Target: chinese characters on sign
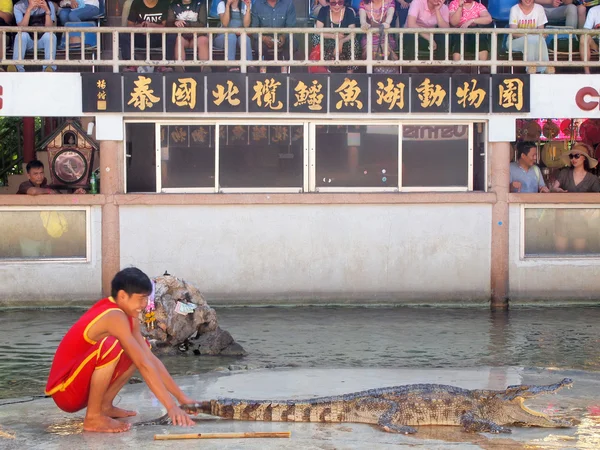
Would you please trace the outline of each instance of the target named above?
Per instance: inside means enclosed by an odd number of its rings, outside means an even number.
[[[426,75],[388,74],[254,74],[250,75],[224,72],[207,75],[194,73],[142,74],[82,74],[83,98],[82,104],[83,112],[187,113],[300,113],[304,114],[351,113],[483,113],[527,113],[530,109],[529,75],[458,75],[436,74]],[[246,138],[252,140],[252,130],[248,129]]]

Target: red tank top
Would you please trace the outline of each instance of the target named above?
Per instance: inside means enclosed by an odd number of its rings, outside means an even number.
[[[88,337],[87,333],[91,326],[107,313],[114,310],[122,311],[111,296],[101,300],[96,303],[85,313],[81,317],[71,328],[58,346],[51,368],[46,388],[46,395],[51,395],[60,390],[64,390],[69,385],[79,372],[78,368],[84,365],[88,361],[82,359],[84,355],[89,355],[91,348],[97,343]],[[128,317],[132,331],[134,318]]]

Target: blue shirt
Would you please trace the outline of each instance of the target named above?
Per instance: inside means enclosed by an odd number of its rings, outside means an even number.
[[[251,9],[252,20],[251,25],[253,27],[271,27],[275,28],[284,27],[296,27],[296,12],[293,0],[278,0],[273,8],[266,0],[256,0]]]
[[[28,5],[28,0],[20,0],[14,7],[14,13],[15,21],[17,24],[22,21],[26,12]],[[54,3],[50,1],[51,2],[47,2],[49,7],[52,21],[56,23],[56,12],[55,8]],[[41,8],[36,8],[31,11],[31,15],[45,15],[45,11]]]
[[[516,162],[510,162],[510,183],[516,181],[521,183],[520,193],[538,193],[540,188],[545,187],[545,183],[540,170],[536,165],[532,166],[527,172]]]

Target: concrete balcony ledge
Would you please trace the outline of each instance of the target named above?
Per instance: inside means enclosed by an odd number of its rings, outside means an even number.
[[[511,193],[508,197],[508,202],[511,203],[534,204],[589,204],[600,205],[600,193],[520,193]]]

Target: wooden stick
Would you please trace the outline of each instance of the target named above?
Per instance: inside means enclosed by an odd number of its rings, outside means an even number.
[[[167,440],[190,439],[223,439],[246,438],[291,438],[291,431],[286,432],[242,432],[220,433],[202,433],[180,434],[172,434],[154,435],[154,440]]]

